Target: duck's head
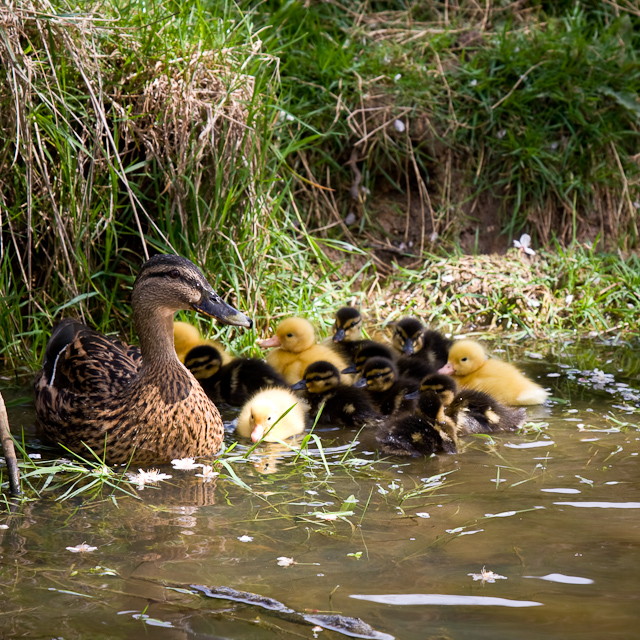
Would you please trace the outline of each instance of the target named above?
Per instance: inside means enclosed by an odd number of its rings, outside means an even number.
[[[459,340],[453,344],[449,352],[448,363],[437,372],[441,374],[461,376],[465,376],[473,373],[479,369],[486,361],[487,357],[483,348],[479,343],[471,340]]]
[[[437,392],[431,389],[427,389],[423,391],[421,390],[416,409],[416,414],[424,420],[433,423],[441,423],[445,421],[444,407]]]
[[[298,317],[292,317],[284,320],[278,325],[275,336],[261,341],[259,344],[262,348],[279,347],[288,352],[298,353],[310,348],[315,342],[315,337],[313,325],[308,320]]]
[[[210,377],[216,374],[223,364],[222,357],[219,351],[212,344],[201,344],[189,350],[186,355],[184,361],[185,366],[189,369],[196,379],[202,380]]]
[[[209,317],[213,317],[223,323],[250,328],[253,322],[246,316],[225,302],[215,293],[200,269],[187,259],[173,255],[156,255],[143,264],[133,286],[132,303],[139,319],[153,312],[172,319],[176,311],[193,309]]]
[[[255,443],[267,436],[274,426],[280,424],[288,410],[301,401],[292,394],[285,398],[282,393],[272,394],[267,390],[260,393],[249,401],[250,405],[250,409],[249,422],[251,430],[251,439]]]
[[[342,371],[342,373],[362,373],[365,364],[369,359],[377,357],[385,358],[392,361],[394,357],[393,352],[390,348],[382,344],[372,341],[367,341],[361,345],[354,357],[354,364]]]
[[[368,359],[363,368],[361,380],[357,381],[353,386],[366,386],[370,390],[376,392],[383,392],[388,390],[394,383],[397,377],[397,369],[392,361],[383,357],[375,357]]]
[[[353,307],[343,307],[337,311],[335,318],[333,341],[337,343],[341,341],[348,342],[356,341],[361,339],[362,317],[359,311]]]
[[[427,376],[421,381],[420,388],[420,393],[428,391],[434,391],[440,399],[441,403],[445,406],[449,406],[454,399],[457,389],[456,383],[450,376],[442,374],[432,374]]]
[[[325,361],[317,361],[308,366],[304,373],[303,380],[292,386],[292,389],[306,389],[308,393],[315,394],[324,393],[340,384],[340,373],[334,365]]]
[[[407,355],[411,355],[420,350],[423,346],[423,335],[426,327],[416,318],[407,317],[402,319],[396,323],[392,339],[392,344],[396,350]]]

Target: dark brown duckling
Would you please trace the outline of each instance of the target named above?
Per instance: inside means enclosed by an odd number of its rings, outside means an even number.
[[[303,380],[290,388],[297,390],[305,390],[305,397],[309,403],[313,412],[317,413],[324,402],[324,406],[319,422],[337,424],[350,427],[359,427],[375,419],[380,418],[380,414],[373,407],[366,392],[358,388],[341,383],[340,373],[336,367],[329,362],[319,361],[312,364],[306,369]]]
[[[380,357],[393,361],[395,360],[395,355],[393,349],[383,344],[370,340],[364,340],[360,345],[353,359],[353,364],[341,372],[344,374],[362,374],[365,363],[371,358]]]
[[[274,370],[267,362],[254,358],[237,358],[223,366],[223,356],[217,348],[210,344],[201,344],[191,349],[185,356],[184,364],[193,374],[200,383],[207,394],[214,402],[226,403],[235,406],[241,406],[260,390],[273,387],[288,387],[283,377]]]
[[[427,365],[435,372],[440,368],[445,365],[448,359],[448,354],[452,341],[443,336],[440,332],[428,329],[420,320],[407,316],[396,323],[392,339],[392,343],[395,349],[404,356],[403,361],[403,367],[408,367],[414,358],[420,360]],[[420,374],[416,368],[415,375]]]
[[[376,437],[383,452],[392,455],[417,456],[429,456],[435,453],[457,453],[457,443],[455,434],[447,423],[439,396],[433,391],[421,392],[416,408],[415,414],[398,418],[379,430]]]
[[[132,460],[137,464],[160,464],[175,458],[209,456],[218,452],[225,431],[219,412],[192,375],[178,360],[173,344],[173,318],[175,311],[193,309],[227,324],[250,327],[252,323],[248,318],[224,302],[213,290],[200,270],[187,259],[170,255],[157,255],[142,266],[133,286],[132,299],[133,322],[140,341],[141,358],[133,357],[125,344],[111,339],[73,319],[65,319],[57,325],[46,348],[43,367],[34,380],[36,413],[46,436],[83,455],[87,454],[85,444],[109,464],[122,463]]]
[[[366,387],[373,406],[383,415],[396,415],[413,411],[415,407],[415,399],[406,399],[406,395],[418,389],[418,383],[412,379],[400,377],[395,365],[391,360],[381,357],[369,358],[364,365],[361,379],[354,383],[354,387]]]
[[[455,422],[457,434],[488,433],[503,430],[514,430],[522,426],[526,420],[526,410],[522,408],[515,409],[501,404],[487,393],[470,389],[458,389],[455,381],[449,376],[442,374],[434,374],[424,378],[420,386],[420,393],[427,391],[432,391],[436,392],[445,408],[445,415]]]
[[[332,347],[338,351],[348,362],[353,363],[355,355],[362,344],[369,341],[362,338],[362,317],[358,309],[351,307],[343,307],[336,311],[333,336],[331,337]]]

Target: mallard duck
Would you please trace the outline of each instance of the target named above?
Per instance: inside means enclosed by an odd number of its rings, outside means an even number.
[[[224,302],[213,290],[200,270],[189,260],[173,255],[157,255],[142,266],[133,286],[132,297],[133,322],[140,341],[140,355],[119,341],[113,340],[73,319],[65,319],[56,326],[46,347],[43,367],[34,380],[36,414],[46,436],[80,454],[87,455],[86,445],[110,464],[127,462],[131,459],[138,464],[164,463],[176,458],[212,455],[218,451],[223,437],[223,424],[217,409],[190,372],[178,361],[173,342],[173,314],[180,309],[193,309],[227,324],[249,327],[253,324],[247,317]]]
[[[329,423],[352,427],[360,427],[379,416],[366,394],[363,390],[342,384],[339,371],[334,365],[325,361],[319,361],[308,366],[302,380],[291,388],[295,390],[306,390],[305,398],[309,402],[312,412],[317,413],[324,402],[320,419],[320,423]]]
[[[457,453],[457,443],[455,433],[447,423],[442,404],[437,394],[432,391],[425,391],[420,394],[414,415],[398,417],[389,424],[380,429],[376,437],[383,452],[390,455],[425,456],[440,452]]]
[[[514,409],[504,405],[488,394],[481,391],[470,389],[458,389],[455,380],[449,376],[441,374],[434,374],[424,378],[421,383],[420,392],[433,391],[437,393],[445,409],[445,415],[451,419],[456,424],[456,433],[461,435],[475,433],[489,433],[501,430],[513,430],[522,426],[526,419],[526,412],[524,408]]]
[[[453,376],[456,382],[462,387],[473,389],[487,393],[500,402],[509,405],[529,405],[544,404],[548,394],[543,388],[527,378],[512,364],[493,358],[488,359],[482,346],[477,342],[465,339],[455,342],[450,350],[447,364],[437,372]]]
[[[384,344],[369,340],[364,340],[359,346],[357,351],[353,359],[353,364],[340,372],[343,374],[361,374],[365,364],[370,358],[381,357],[393,361],[395,360],[395,355],[392,349]]]
[[[262,348],[277,347],[268,354],[266,360],[285,380],[289,385],[296,384],[302,377],[307,367],[314,362],[321,360],[330,362],[340,370],[346,368],[346,363],[342,357],[326,345],[316,344],[313,326],[308,320],[297,317],[292,317],[284,320],[279,324],[274,337],[258,342]]]
[[[200,383],[207,394],[214,402],[222,402],[239,407],[258,391],[270,387],[287,387],[286,382],[270,365],[263,361],[255,358],[237,358],[225,365],[219,350],[210,344],[201,344],[191,349],[186,355],[184,363]]]
[[[413,411],[415,407],[415,400],[405,398],[406,395],[418,389],[418,384],[415,380],[399,377],[396,366],[392,361],[382,357],[375,357],[367,360],[363,368],[361,379],[354,383],[354,387],[366,387],[373,406],[383,415],[394,415]]]
[[[440,368],[446,364],[448,357],[448,352],[452,342],[437,331],[428,329],[417,318],[407,317],[396,322],[391,344],[402,356],[398,362],[399,371],[405,375],[421,378],[430,373],[434,373]]]
[[[194,326],[187,322],[181,321],[174,321],[173,325],[174,341],[175,350],[179,360],[184,364],[186,355],[190,350],[199,345],[206,344],[213,346],[218,352],[222,359],[222,364],[225,365],[232,361],[233,357],[226,351],[221,343],[215,340],[205,339],[201,336],[200,331]]]
[[[288,389],[274,388],[260,391],[244,404],[238,417],[236,429],[240,436],[250,438],[255,442],[262,440],[266,442],[272,442],[285,439],[303,432],[305,428],[308,405]]]
[[[362,338],[362,317],[359,311],[353,307],[343,307],[336,312],[333,335],[331,339],[335,350],[346,360],[352,362],[356,353],[362,344],[369,341]]]

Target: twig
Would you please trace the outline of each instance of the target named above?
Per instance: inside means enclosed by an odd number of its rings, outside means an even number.
[[[15,496],[21,495],[20,484],[20,479],[14,445],[10,432],[8,418],[4,401],[0,392],[0,438],[9,474],[9,479],[10,493]]]
[[[528,74],[545,62],[547,60],[542,60],[537,63],[531,67],[523,74],[519,78],[510,91],[491,107],[491,110],[495,109],[499,105],[510,97],[517,88],[524,80]]]

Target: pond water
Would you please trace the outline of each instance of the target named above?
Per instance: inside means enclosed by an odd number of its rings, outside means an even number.
[[[269,639],[367,637],[410,639],[636,638],[640,596],[637,575],[640,560],[639,420],[638,361],[632,348],[592,346],[575,353],[562,349],[539,360],[519,350],[525,371],[552,390],[553,399],[545,406],[527,410],[530,420],[524,432],[466,438],[458,454],[421,459],[380,458],[370,433],[320,428],[300,453],[277,445],[248,454],[244,443],[225,453],[216,477],[202,477],[202,470],[159,469],[171,478],[143,488],[109,478],[102,484],[98,473],[57,473],[49,483],[35,474],[28,478],[41,497],[27,487],[27,500],[8,510],[8,499],[0,509],[0,637],[50,638]],[[43,455],[34,466],[61,455],[41,447],[34,431],[32,406],[14,405],[9,408],[14,433],[24,428],[26,451]],[[288,608],[279,612],[229,598],[213,598],[207,589],[223,586],[277,600]],[[360,619],[375,631],[368,632],[330,614]],[[94,481],[93,493],[73,494],[76,488]],[[8,402],[26,392],[2,390]],[[70,551],[82,542],[96,549],[86,552]]]

